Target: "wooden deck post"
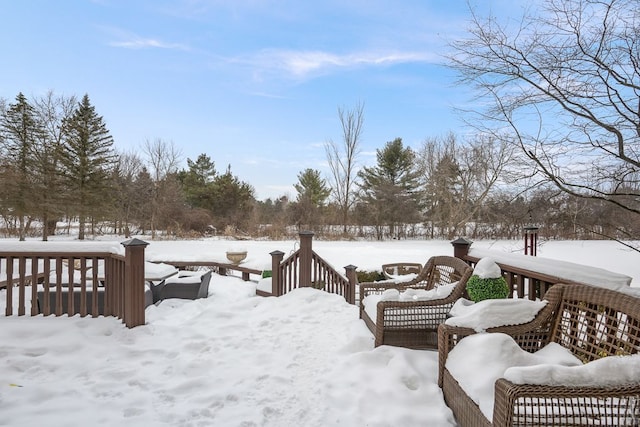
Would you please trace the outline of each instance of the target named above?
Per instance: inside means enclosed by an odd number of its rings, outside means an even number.
[[[281,287],[282,279],[280,273],[280,265],[282,261],[284,256],[284,252],[276,250],[270,253],[272,260],[272,269],[271,267],[272,274],[271,278],[272,288],[272,292],[271,292],[273,296],[280,296],[282,293],[282,285]]]
[[[300,241],[300,254],[299,287],[307,287],[311,286],[312,270],[312,260],[313,256],[312,247],[312,238],[314,233],[310,231],[303,231],[299,233]]]
[[[454,257],[459,258],[464,260],[468,253],[470,247],[473,242],[461,237],[451,242],[454,248]]]
[[[525,255],[537,256],[537,251],[538,233],[539,227],[535,226],[525,226],[524,231]]]
[[[129,328],[145,324],[145,305],[144,296],[145,290],[144,267],[145,259],[144,255],[145,249],[148,243],[136,238],[121,243],[125,248],[125,278],[124,301],[124,323]]]
[[[348,304],[355,304],[355,292],[358,285],[357,273],[356,272],[357,267],[351,264],[344,267],[347,278],[349,282],[349,286],[348,293],[344,294]]]
[[[5,315],[10,317],[13,313],[13,273],[14,259],[11,255],[6,258],[6,304]]]

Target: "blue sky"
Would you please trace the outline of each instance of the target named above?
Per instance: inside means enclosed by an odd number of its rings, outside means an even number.
[[[454,86],[454,76],[443,64],[448,41],[463,36],[469,16],[466,0],[335,0],[313,1],[291,0],[21,0],[0,0],[0,50],[3,64],[0,68],[0,96],[12,102],[19,91],[31,98],[52,90],[57,94],[82,96],[87,93],[115,139],[118,150],[139,150],[145,140],[164,139],[180,149],[185,162],[205,152],[222,172],[230,164],[233,173],[255,187],[257,199],[297,194],[293,188],[299,172],[311,167],[328,176],[324,144],[329,140],[340,142],[341,132],[337,108],[351,109],[361,101],[365,106],[360,164],[375,164],[375,150],[399,136],[407,146],[418,148],[426,138],[464,131],[463,122],[452,108],[470,101],[469,89]],[[471,4],[483,15],[489,10],[501,16],[520,17],[525,0],[471,0]]]

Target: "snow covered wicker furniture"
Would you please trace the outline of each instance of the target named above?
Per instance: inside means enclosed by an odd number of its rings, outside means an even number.
[[[375,346],[389,345],[413,348],[437,348],[437,328],[446,318],[450,309],[457,299],[464,295],[466,283],[472,273],[472,268],[462,260],[451,256],[436,256],[429,259],[421,271],[414,279],[406,282],[388,281],[359,284],[360,300],[360,317],[375,336]],[[414,298],[409,298],[394,300],[384,300],[383,293],[390,289],[396,289],[404,294],[412,289]],[[427,296],[422,299],[420,292]],[[443,291],[440,297],[439,290]]]
[[[208,294],[209,285],[212,273],[209,271],[202,275],[178,277],[171,277],[162,281],[156,285],[151,284],[153,295],[153,303],[171,298],[188,299],[194,300],[200,298],[206,298]]]
[[[382,264],[382,272],[384,276],[388,279],[397,279],[398,276],[412,274],[419,274],[423,267],[423,265],[419,263],[400,262],[398,263]]]
[[[447,364],[448,356],[463,339],[477,333],[472,329],[441,324],[439,328],[439,384],[442,388],[445,400],[461,426],[636,426],[640,417],[640,372],[631,375],[618,384],[607,375],[595,375],[591,383],[567,385],[566,380],[554,383],[552,374],[535,383],[521,381],[517,384],[499,376],[493,385],[487,384],[494,391],[492,419],[488,419],[478,405],[460,385],[471,379],[452,376],[451,370],[457,368],[453,362]],[[511,336],[519,348],[530,354],[552,346],[566,352],[571,357],[576,356],[578,365],[570,369],[589,367],[589,363],[614,362],[633,369],[638,361],[640,346],[640,297],[632,296],[633,289],[622,292],[588,285],[572,284],[556,284],[545,294],[546,306],[539,311],[532,321],[524,324],[489,328],[484,336],[473,335],[482,339],[497,337],[499,332]],[[472,354],[459,352],[465,363],[472,364],[476,354],[481,353],[479,349]],[[557,365],[542,364],[532,368],[549,369]],[[489,370],[488,365],[477,366],[477,370]]]

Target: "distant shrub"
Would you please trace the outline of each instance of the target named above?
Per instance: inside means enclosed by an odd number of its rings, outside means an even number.
[[[509,288],[507,282],[503,277],[495,278],[481,278],[477,275],[472,275],[469,279],[466,287],[468,295],[475,303],[487,299],[506,299],[509,293]]]
[[[359,283],[372,282],[376,281],[385,280],[386,278],[382,273],[381,271],[356,271],[357,277]]]
[[[262,273],[262,278],[268,278],[272,277],[272,271],[270,270],[264,270]]]

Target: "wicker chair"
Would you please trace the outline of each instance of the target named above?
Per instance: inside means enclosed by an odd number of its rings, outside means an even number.
[[[439,384],[442,388],[445,400],[461,426],[585,426],[589,425],[626,426],[638,425],[640,417],[640,385],[636,382],[627,386],[611,387],[574,387],[549,385],[515,384],[501,377],[495,382],[493,420],[487,419],[478,406],[465,392],[458,382],[446,368],[447,355],[462,338],[475,333],[473,329],[449,326],[444,324],[439,326]],[[523,350],[533,353],[551,342],[559,343],[584,362],[588,362],[610,355],[627,355],[640,353],[640,298],[608,289],[585,285],[555,284],[544,296],[549,302],[531,322],[521,325],[490,328],[487,332],[501,332],[512,336]]]
[[[398,263],[382,264],[382,272],[384,276],[388,279],[397,279],[398,275],[418,274],[423,270],[423,265],[419,263],[402,262]]]
[[[437,329],[439,324],[444,322],[451,308],[456,301],[465,294],[467,281],[472,273],[473,269],[462,260],[451,256],[437,256],[430,258],[417,277],[410,281],[404,282],[386,282],[363,283],[359,284],[360,300],[360,317],[374,334],[376,347],[382,345],[389,345],[420,349],[437,348]],[[375,294],[382,294],[385,290],[393,288],[402,291],[410,288],[430,290],[442,285],[454,283],[458,282],[451,294],[445,298],[432,300],[404,301],[381,301],[377,303],[376,316],[373,320],[366,311],[363,301],[367,296]]]

